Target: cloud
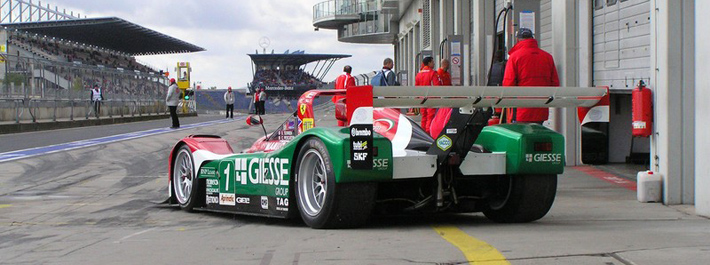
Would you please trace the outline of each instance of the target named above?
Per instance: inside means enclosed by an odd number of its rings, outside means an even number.
[[[393,49],[391,45],[351,44],[337,42],[337,32],[332,30],[313,31],[312,22],[312,5],[325,0],[282,0],[236,1],[218,0],[202,1],[198,0],[166,1],[125,0],[120,1],[70,0],[56,0],[54,4],[60,6],[60,10],[65,8],[90,17],[116,16],[140,25],[205,48],[208,51],[197,53],[138,57],[140,61],[155,67],[173,72],[177,61],[190,61],[193,68],[193,80],[202,82],[204,87],[216,86],[221,89],[228,86],[242,87],[252,80],[252,68],[250,58],[246,55],[261,49],[258,44],[259,37],[266,36],[272,41],[266,52],[282,53],[287,50],[304,50],[308,53],[321,53],[352,54],[352,58],[342,60],[335,64],[325,81],[334,80],[345,64],[353,66],[354,73],[365,73],[380,68],[383,58],[393,56]]]

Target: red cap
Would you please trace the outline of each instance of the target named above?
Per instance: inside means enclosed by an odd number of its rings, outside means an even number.
[[[177,81],[173,78],[171,78],[170,81],[170,83],[174,83]]]
[[[228,86],[228,90],[232,90],[232,89],[231,85],[229,88]]]

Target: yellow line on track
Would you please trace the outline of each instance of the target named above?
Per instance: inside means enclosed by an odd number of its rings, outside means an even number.
[[[5,208],[11,207],[13,205],[9,204],[0,204],[0,209]]]
[[[502,254],[497,249],[485,242],[469,235],[454,226],[434,226],[433,229],[443,238],[458,248],[464,255],[469,263],[470,264],[484,264],[489,265],[510,264]]]

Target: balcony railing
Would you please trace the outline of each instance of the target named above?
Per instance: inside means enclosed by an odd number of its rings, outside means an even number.
[[[332,18],[339,16],[356,15],[367,12],[378,11],[381,9],[383,0],[330,0],[316,4],[313,8],[313,21],[315,22],[323,19]]]
[[[391,43],[395,37],[387,38],[381,38],[383,36],[391,33],[391,19],[392,15],[383,13],[380,11],[372,11],[370,12],[361,13],[359,22],[349,24],[344,26],[342,30],[339,31],[339,38],[341,41],[352,42],[379,43]],[[377,35],[381,37],[372,38]]]

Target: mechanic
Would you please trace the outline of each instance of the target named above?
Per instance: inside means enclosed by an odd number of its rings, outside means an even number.
[[[398,86],[399,84],[396,79],[396,75],[395,74],[392,70],[394,66],[393,59],[389,58],[386,58],[383,62],[383,66],[382,71],[386,81],[387,86]]]
[[[430,122],[429,133],[432,137],[437,138],[450,119],[451,112],[451,108],[439,108],[434,117]],[[450,86],[452,85],[450,72],[449,74],[448,70],[450,65],[448,59],[442,59],[440,63],[440,67],[437,71],[442,86]]]
[[[228,87],[228,88],[223,97],[226,104],[226,118],[230,118],[233,119],[234,104],[235,100],[235,96],[233,92],[231,87]]]
[[[434,66],[434,62],[432,57],[425,57],[422,61],[422,67],[420,71],[415,78],[415,86],[440,86],[441,82],[437,72],[433,70]],[[434,117],[436,112],[436,108],[422,108],[420,112],[422,116],[421,121],[422,128],[428,133],[430,133],[430,124]]]
[[[507,63],[502,86],[559,86],[559,82],[557,70],[552,56],[538,47],[538,42],[534,38],[533,32],[527,28],[521,28],[517,34],[519,41],[509,52],[510,57]],[[513,110],[513,114],[509,115],[508,122],[531,123],[536,123],[541,124],[548,119],[549,112],[549,108],[517,108],[517,110]]]
[[[342,74],[336,79],[335,84],[335,89],[347,89],[347,88],[356,86],[355,81],[355,79],[351,76],[352,68],[351,66],[347,65],[343,68],[344,73]],[[332,97],[332,99],[333,103],[337,103],[339,99],[345,98],[345,96],[339,95]],[[338,126],[345,126],[345,122],[340,120],[338,120]]]
[[[180,100],[181,92],[176,83],[176,81],[173,77],[170,81],[170,86],[168,87],[166,99],[166,105],[168,106],[172,120],[172,124],[171,129],[176,129],[180,127],[178,118],[177,113],[177,107]]]

